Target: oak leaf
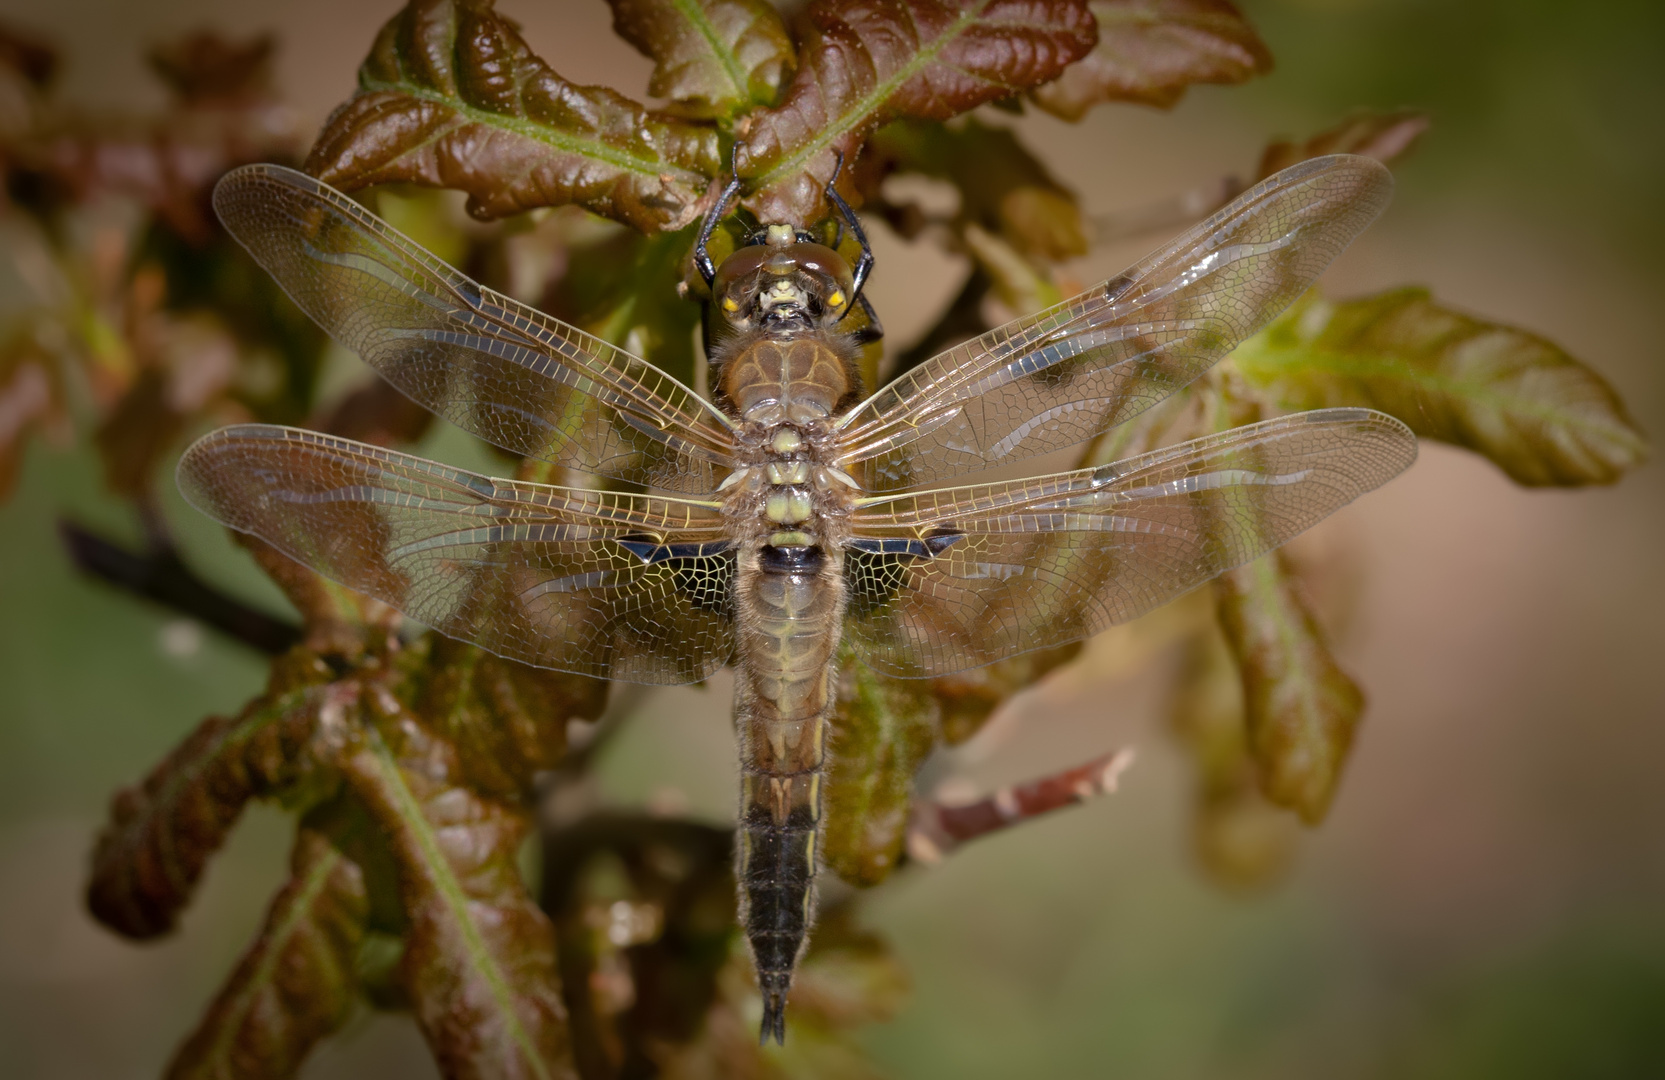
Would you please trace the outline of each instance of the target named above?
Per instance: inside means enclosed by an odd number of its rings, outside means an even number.
[[[794,64],[795,49],[778,12],[765,0],[611,0],[615,31],[656,63],[647,91],[652,96],[670,99],[679,115],[709,119],[725,118],[750,105],[771,105]]]
[[[1440,305],[1422,288],[1404,288],[1357,300],[1331,301],[1310,293],[1234,353],[1232,361],[1250,384],[1288,410],[1352,405],[1376,408],[1398,417],[1419,434],[1483,453],[1518,483],[1529,486],[1570,486],[1611,483],[1646,458],[1646,442],[1625,411],[1617,394],[1602,378],[1553,343],[1530,332],[1463,314]]]
[[[1229,0],[1093,0],[1090,5],[1098,24],[1098,43],[1093,52],[1054,81],[1033,91],[1030,97],[1044,109],[1066,120],[1078,120],[1094,105],[1115,100],[1168,108],[1177,102],[1189,86],[1200,83],[1239,83],[1272,69],[1272,55],[1245,18]]]
[[[744,147],[739,170],[752,189],[744,204],[763,221],[811,223],[825,214],[824,190],[841,153],[849,159],[879,125],[904,116],[940,121],[1049,81],[1093,48],[1096,32],[1092,16],[1078,0],[861,0],[846,3],[818,0],[807,8],[799,25],[799,68],[778,107],[750,113],[736,132]]]
[[[654,113],[609,88],[570,84],[531,51],[510,22],[495,13],[491,0],[414,0],[384,26],[360,70],[358,93],[332,115],[309,155],[306,171],[345,191],[387,181],[407,181],[467,191],[471,215],[488,220],[539,207],[573,203],[649,232],[680,228],[702,213],[708,180],[720,170],[717,129]]]

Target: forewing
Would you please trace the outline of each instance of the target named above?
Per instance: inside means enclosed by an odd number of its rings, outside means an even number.
[[[309,316],[411,398],[466,430],[515,453],[618,479],[700,495],[714,488],[714,467],[729,465],[732,442],[726,418],[670,376],[590,335],[476,284],[332,188],[298,172],[272,165],[252,165],[229,172],[216,186],[213,205],[228,229]]]
[[[681,500],[557,487],[490,478],[396,452],[300,429],[242,424],[212,432],[188,449],[179,466],[179,486],[193,505],[234,529],[253,534],[327,577],[390,604],[419,622],[513,660],[579,674],[643,683],[674,684],[701,680],[726,664],[732,651],[729,593],[734,564],[721,519],[709,506]]]
[[[866,504],[855,510],[845,563],[850,592],[846,634],[874,669],[896,676],[935,676],[990,663],[1017,653],[1077,640],[1138,616],[1282,544],[1339,508],[1406,469],[1415,458],[1415,438],[1400,421],[1369,409],[1328,409],[1284,417],[1163,449],[1116,464],[1011,483],[938,490]]]
[[[1070,301],[944,352],[899,377],[843,420],[839,461],[848,467],[866,462],[865,486],[881,492],[937,482],[999,463],[1072,446],[1130,418],[1192,381],[1291,303],[1388,203],[1393,180],[1384,166],[1369,158],[1339,155],[1305,161],[1253,187],[1224,209],[1122,275]]]

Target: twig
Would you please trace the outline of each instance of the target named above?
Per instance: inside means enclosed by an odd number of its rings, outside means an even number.
[[[968,841],[1116,790],[1120,775],[1134,762],[1134,750],[1126,747],[1079,766],[1023,784],[1005,786],[976,802],[948,804],[937,800],[922,800],[916,804],[906,841],[908,854],[913,860],[928,865],[936,863]]]
[[[254,609],[201,580],[168,544],[143,552],[132,552],[66,519],[58,519],[59,538],[79,571],[201,622],[258,651],[271,655],[282,654],[301,640],[301,630],[297,626]]]

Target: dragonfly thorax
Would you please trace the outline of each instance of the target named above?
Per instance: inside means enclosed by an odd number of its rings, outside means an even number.
[[[763,332],[743,337],[727,359],[722,360],[717,381],[719,399],[742,420],[769,428],[785,423],[803,426],[828,420],[857,386],[848,349],[841,349],[843,336],[821,332],[779,334]]]

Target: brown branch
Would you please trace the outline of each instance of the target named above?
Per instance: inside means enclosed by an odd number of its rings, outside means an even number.
[[[183,561],[171,546],[155,547],[145,552],[133,552],[63,517],[57,522],[60,540],[78,571],[116,587],[150,600],[211,627],[256,650],[271,655],[281,655],[302,639],[299,627],[259,611],[226,594],[199,578]]]
[[[938,800],[922,800],[916,804],[907,838],[907,852],[912,859],[927,865],[935,864],[966,842],[1115,791],[1121,774],[1134,762],[1134,750],[1124,748],[1079,766],[1025,783],[1001,787],[986,797],[967,803],[948,803]]]

